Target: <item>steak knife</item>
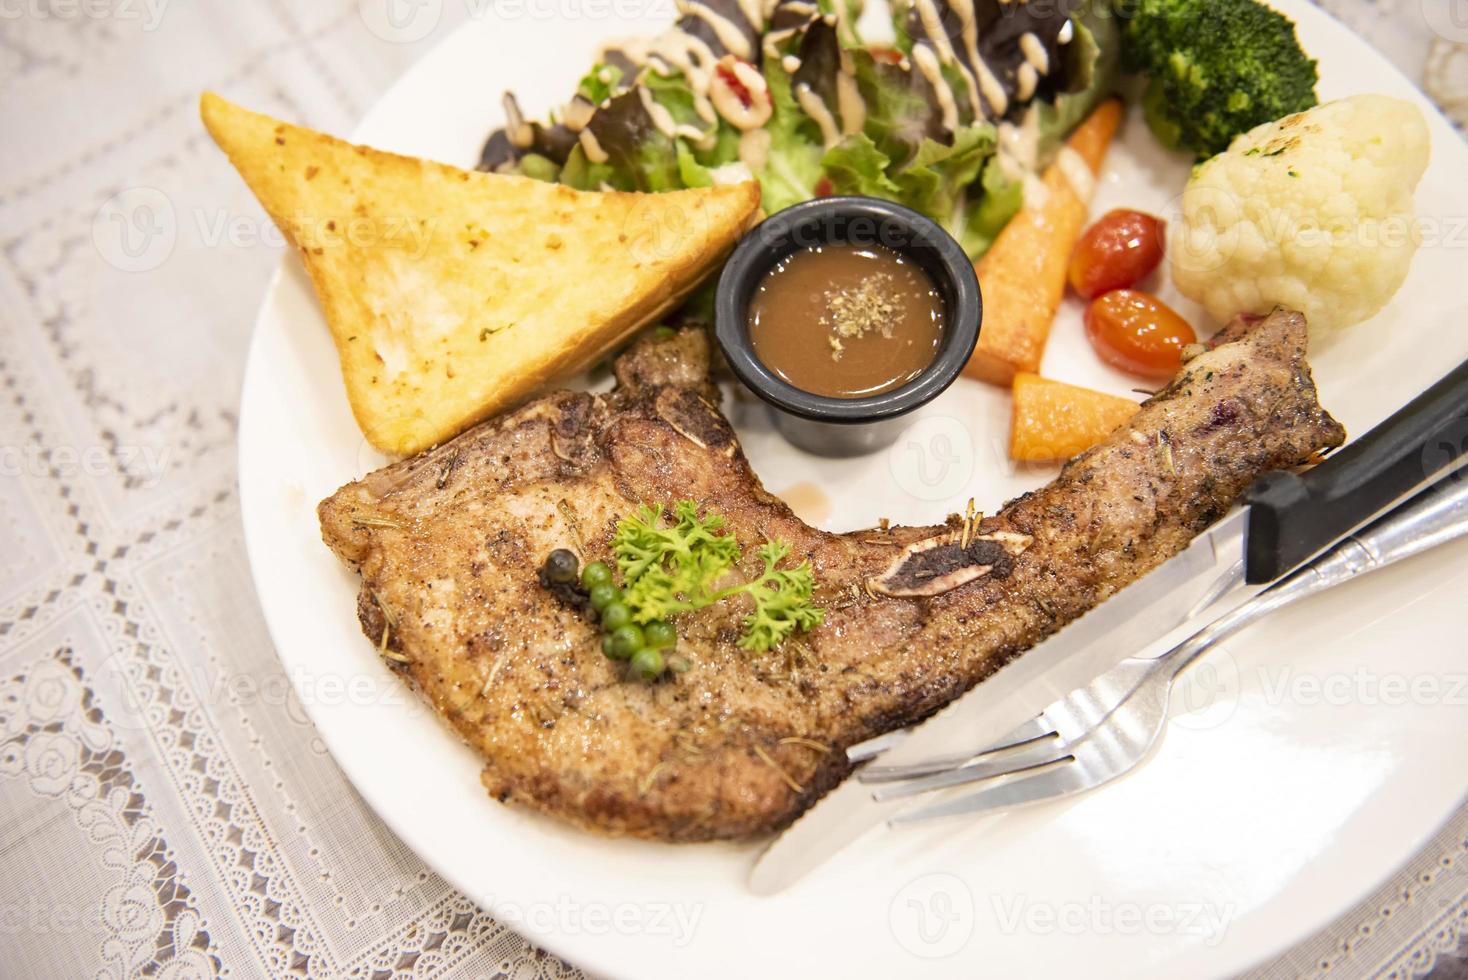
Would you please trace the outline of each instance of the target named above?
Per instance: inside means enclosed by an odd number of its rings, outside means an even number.
[[[1047,705],[1084,686],[1127,657],[1155,655],[1225,613],[1422,488],[1462,468],[1468,444],[1468,365],[1467,361],[1375,428],[1306,473],[1279,472],[1263,476],[1245,495],[1244,504],[1195,539],[1182,552],[1019,657],[920,725],[851,746],[847,758],[858,764],[880,755],[884,765],[932,764],[936,770],[953,767],[980,751],[1025,740],[1028,725]],[[848,778],[784,831],[758,859],[749,877],[750,888],[759,895],[779,892],[914,802],[911,798],[877,802],[873,786]]]

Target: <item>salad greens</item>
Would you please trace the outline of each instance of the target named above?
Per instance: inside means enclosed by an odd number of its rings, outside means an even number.
[[[608,49],[577,86],[577,98],[591,113],[582,133],[559,122],[531,126],[533,145],[519,147],[501,131],[486,146],[482,168],[559,181],[577,188],[660,191],[757,177],[767,213],[826,194],[865,194],[911,206],[947,228],[976,259],[1023,203],[1023,175],[1046,164],[1070,129],[1113,87],[1120,35],[1107,4],[1065,0],[1039,5],[976,0],[970,5],[933,0],[944,36],[931,35],[913,0],[893,0],[890,44],[874,47],[856,33],[860,0],[777,0],[759,25],[750,25],[738,0],[707,0],[701,5],[740,29],[747,43],[737,60],[702,19],[686,12],[673,29],[719,60],[689,73],[662,54],[649,58],[644,48]],[[723,111],[711,113],[705,88],[716,75],[749,107],[770,109],[758,132],[741,132]],[[1029,160],[1006,155],[1004,128],[1026,134]],[[1001,92],[986,88],[979,106],[975,76],[989,70]],[[964,15],[984,26],[970,48],[964,38]],[[918,69],[943,54],[939,82]],[[1024,63],[1047,65],[1041,77]],[[850,111],[851,95],[859,94],[859,111]],[[759,80],[735,75],[741,65]],[[947,113],[938,89],[949,92]]]

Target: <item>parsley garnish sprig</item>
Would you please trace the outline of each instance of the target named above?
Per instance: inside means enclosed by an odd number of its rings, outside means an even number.
[[[740,646],[755,651],[768,651],[799,631],[809,630],[823,621],[824,611],[812,603],[814,576],[808,560],[793,568],[777,567],[790,553],[790,545],[777,539],[765,542],[757,553],[765,569],[754,581],[720,588],[718,584],[742,558],[742,551],[720,515],[706,512],[702,517],[695,501],[686,500],[675,503],[670,526],[664,524],[664,508],[641,506],[635,515],[620,521],[611,545],[623,578],[624,600],[638,624],[664,620],[678,613],[697,610],[743,593],[753,600],[755,610],[744,619]]]

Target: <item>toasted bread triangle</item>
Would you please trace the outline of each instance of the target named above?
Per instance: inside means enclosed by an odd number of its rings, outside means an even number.
[[[394,454],[414,454],[525,398],[546,383],[587,365],[678,304],[719,263],[757,214],[760,194],[756,182],[655,194],[591,193],[521,177],[481,173],[362,147],[245,110],[211,93],[200,102],[204,123],[276,224],[302,254],[339,352],[348,398],[359,425],[373,446]]]

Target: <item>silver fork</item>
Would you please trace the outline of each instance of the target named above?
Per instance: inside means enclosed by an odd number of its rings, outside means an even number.
[[[1087,686],[1058,701],[987,750],[969,756],[904,766],[869,766],[857,775],[865,783],[891,783],[873,792],[877,800],[894,800],[980,781],[1010,777],[1006,781],[960,798],[894,817],[894,826],[948,816],[979,813],[1077,793],[1112,781],[1140,764],[1160,741],[1165,725],[1171,688],[1178,675],[1212,647],[1277,609],[1427,550],[1468,533],[1468,470],[1458,471],[1227,614],[1157,659],[1129,658]]]

